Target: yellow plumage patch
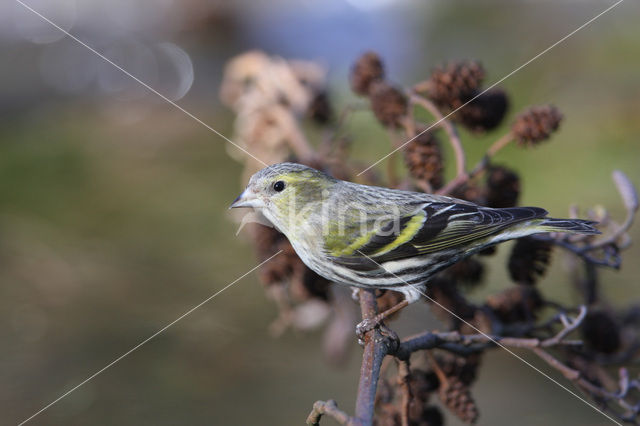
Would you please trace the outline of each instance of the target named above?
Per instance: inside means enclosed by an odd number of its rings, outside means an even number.
[[[361,236],[347,246],[335,249],[330,252],[331,256],[337,257],[351,255],[358,249],[360,248],[370,241],[373,236],[379,231],[377,230],[373,230]]]
[[[426,218],[426,214],[422,211],[414,216],[413,216],[402,230],[398,236],[394,240],[377,251],[372,256],[377,256],[385,253],[390,251],[411,240],[422,227]]]

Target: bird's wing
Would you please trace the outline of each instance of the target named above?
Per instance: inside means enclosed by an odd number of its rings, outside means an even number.
[[[533,207],[521,207],[502,209],[494,209],[454,202],[428,202],[417,206],[413,213],[400,217],[396,220],[389,220],[373,231],[360,235],[344,251],[329,253],[333,261],[341,265],[361,270],[376,270],[380,263],[433,253],[463,247],[473,242],[482,240],[514,224],[528,220],[543,217],[548,213],[544,209]]]

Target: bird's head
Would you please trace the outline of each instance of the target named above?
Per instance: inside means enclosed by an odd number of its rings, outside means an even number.
[[[283,232],[290,226],[294,226],[300,221],[306,219],[307,215],[317,209],[322,200],[328,196],[331,187],[338,181],[322,172],[306,166],[294,163],[279,163],[260,170],[251,177],[246,188],[231,205],[230,208],[252,207],[259,210]]]

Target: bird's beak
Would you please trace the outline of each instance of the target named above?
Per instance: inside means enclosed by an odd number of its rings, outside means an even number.
[[[263,203],[261,199],[258,198],[254,192],[248,188],[238,196],[229,207],[230,209],[235,208],[258,208],[263,207]]]

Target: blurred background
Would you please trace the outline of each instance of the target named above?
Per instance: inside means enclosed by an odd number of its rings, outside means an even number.
[[[4,425],[20,422],[257,264],[251,245],[238,236],[227,207],[240,190],[241,165],[228,157],[226,142],[13,0],[0,2],[0,323],[0,416]],[[233,114],[218,103],[218,91],[225,62],[236,54],[255,48],[286,57],[316,60],[328,67],[330,99],[337,110],[356,99],[348,88],[349,66],[361,52],[372,48],[386,60],[389,78],[406,86],[427,77],[431,68],[449,59],[480,59],[489,73],[487,83],[496,81],[613,3],[602,1],[423,2],[407,0],[246,1],[150,0],[24,0],[30,6],[226,136],[232,137]],[[260,424],[279,425],[302,424],[315,400],[333,398],[347,411],[353,411],[361,352],[354,339],[350,354],[341,366],[327,364],[322,352],[322,332],[288,333],[274,339],[267,330],[277,312],[253,273],[34,419],[32,424]],[[563,216],[572,202],[585,209],[602,203],[621,221],[625,212],[610,177],[612,169],[622,169],[636,184],[640,184],[640,27],[640,3],[627,1],[501,84],[511,95],[511,115],[530,104],[554,103],[566,117],[554,139],[529,152],[509,146],[496,159],[519,171],[524,184],[522,204],[545,206],[553,216]],[[481,411],[480,424],[608,424],[605,418],[508,354],[494,350],[487,358],[473,391]],[[347,125],[354,140],[354,156],[367,164],[389,151],[387,134],[369,113],[355,116]],[[639,247],[629,249],[621,271],[604,273],[608,299],[616,306],[639,294]],[[559,257],[541,286],[560,302],[576,303]],[[414,304],[396,327],[402,334],[439,326],[424,304]],[[509,285],[504,266],[507,249],[491,259],[488,285],[477,291],[477,298]],[[496,135],[478,138],[462,132],[473,165]],[[310,128],[312,142],[320,137]],[[631,236],[640,239],[638,226]]]

